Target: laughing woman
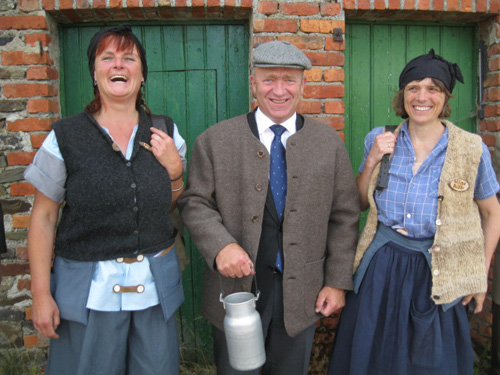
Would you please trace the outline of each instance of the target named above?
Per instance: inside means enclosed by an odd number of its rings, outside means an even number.
[[[184,299],[178,260],[173,247],[175,233],[168,214],[183,190],[182,172],[185,144],[173,124],[173,138],[152,126],[149,110],[144,103],[141,89],[147,77],[147,66],[144,48],[128,26],[122,25],[100,31],[92,38],[87,52],[91,76],[94,81],[94,99],[82,113],[56,122],[25,176],[36,188],[28,240],[29,255],[32,283],[34,327],[45,337],[50,337],[50,350],[46,373],[50,375],[149,375],[178,373],[179,353],[175,312]],[[58,225],[59,206],[63,203],[62,215]],[[54,243],[55,259],[50,269]]]
[[[328,374],[350,375],[469,375],[473,373],[472,347],[465,305],[475,300],[475,312],[481,311],[487,286],[487,272],[500,232],[500,208],[495,195],[499,188],[492,166],[489,152],[479,136],[468,133],[442,118],[450,116],[449,98],[457,80],[464,82],[459,68],[431,51],[409,62],[400,74],[398,92],[393,102],[396,114],[406,120],[392,133],[380,128],[373,129],[365,138],[365,155],[357,180],[361,208],[370,210],[365,228],[359,242],[355,260],[354,292],[347,295],[337,334]],[[385,154],[391,154],[387,187],[376,186],[382,159]]]

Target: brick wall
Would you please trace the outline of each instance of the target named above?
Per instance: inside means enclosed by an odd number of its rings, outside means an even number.
[[[313,68],[307,74],[308,82],[299,111],[315,117],[336,129],[343,135],[344,123],[344,42],[333,42],[332,31],[337,28],[345,31],[345,19],[410,20],[438,20],[479,24],[480,37],[487,46],[487,74],[483,89],[485,118],[478,124],[485,143],[492,145],[492,133],[500,130],[500,29],[499,0],[354,0],[322,1],[188,0],[1,0],[0,6],[0,202],[4,209],[9,252],[2,257],[3,278],[0,289],[0,349],[12,345],[39,348],[42,352],[48,343],[36,334],[30,321],[30,281],[26,253],[26,235],[34,190],[32,186],[23,181],[22,175],[50,128],[51,123],[60,117],[59,76],[59,53],[57,25],[61,24],[105,20],[140,20],[249,19],[253,45],[275,39],[290,41],[303,50],[313,63]],[[332,339],[332,330],[338,320],[334,316],[318,323],[317,344],[313,353],[316,359],[327,356]],[[486,344],[490,335],[491,301],[487,301],[485,312],[473,319],[472,328],[474,338]]]

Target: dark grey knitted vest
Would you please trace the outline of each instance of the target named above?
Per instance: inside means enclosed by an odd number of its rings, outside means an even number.
[[[138,129],[135,137],[132,156],[128,162],[119,151],[115,151],[111,139],[89,113],[83,113],[57,121],[53,126],[61,152],[67,168],[66,197],[61,219],[57,232],[55,247],[56,255],[79,261],[97,261],[158,252],[174,243],[174,230],[169,217],[169,210],[171,203],[170,179],[167,172],[155,158],[152,153],[139,145],[139,141],[149,143],[151,135],[150,128],[152,124],[148,115],[141,109]]]

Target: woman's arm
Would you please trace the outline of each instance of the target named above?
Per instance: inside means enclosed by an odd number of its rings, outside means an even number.
[[[356,184],[359,192],[360,206],[361,210],[364,211],[369,208],[368,193],[369,182],[376,166],[385,154],[390,154],[394,153],[397,136],[391,132],[384,132],[384,133],[377,135],[368,155],[365,162],[364,168],[361,174],[358,175],[356,179]]]
[[[59,337],[55,331],[60,323],[59,310],[50,292],[50,272],[55,234],[55,230],[57,222],[59,210],[59,204],[49,198],[36,189],[35,195],[35,199],[31,216],[30,228],[28,234],[28,246],[29,260],[31,275],[32,307],[33,323],[36,330],[41,333],[44,337],[55,338]]]

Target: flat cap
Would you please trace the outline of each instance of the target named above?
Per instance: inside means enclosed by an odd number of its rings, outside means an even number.
[[[273,41],[261,44],[254,49],[252,63],[253,67],[267,68],[282,67],[301,69],[306,70],[311,69],[312,66],[310,61],[301,50],[289,42],[285,41]]]

